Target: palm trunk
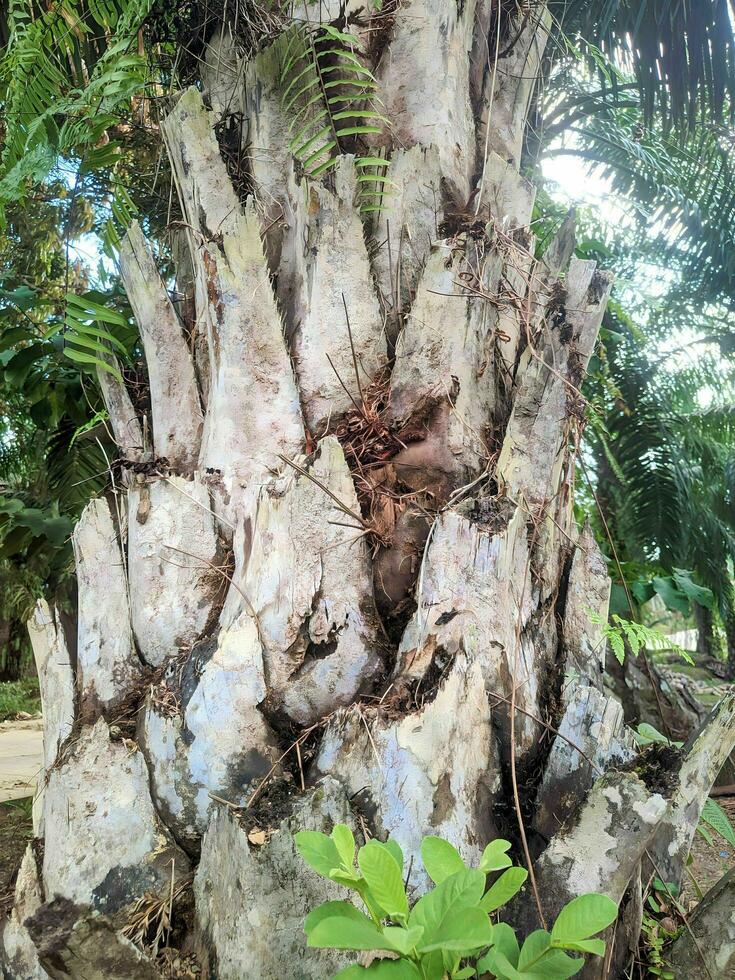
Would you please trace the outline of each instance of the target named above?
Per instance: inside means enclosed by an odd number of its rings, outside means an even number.
[[[601,629],[587,613],[606,617],[610,581],[590,530],[575,528],[572,515],[574,459],[583,420],[582,381],[609,293],[611,278],[573,255],[573,231],[567,224],[538,261],[530,226],[534,189],[518,172],[526,116],[545,45],[548,21],[543,6],[519,16],[489,0],[407,0],[391,14],[356,22],[376,53],[380,93],[393,126],[390,178],[396,186],[373,222],[357,213],[355,159],[345,155],[324,183],[295,177],[279,89],[280,40],[241,66],[221,36],[212,42],[206,65],[211,111],[196,88],[184,92],[163,126],[189,240],[197,319],[190,347],[139,228],[133,226],[121,250],[122,274],[139,324],[150,376],[153,424],[137,419],[127,394],[109,373],[104,379],[112,423],[128,459],[128,488],[89,504],[74,535],[79,585],[79,635],[75,671],[54,615],[41,606],[31,629],[46,703],[46,778],[35,821],[38,840],[24,865],[4,951],[31,976],[124,976],[154,970],[119,932],[140,899],[163,906],[193,878],[194,913],[181,927],[209,977],[324,978],[338,961],[306,949],[301,926],[306,910],[337,893],[299,864],[291,834],[343,820],[367,835],[394,835],[413,862],[409,885],[417,895],[426,885],[417,850],[427,832],[448,838],[470,862],[498,832],[509,837],[535,881],[516,911],[528,929],[582,891],[604,892],[627,906],[614,954],[624,962],[637,937],[641,863],[648,851],[676,881],[710,784],[735,740],[735,700],[726,700],[682,755],[636,761],[619,705],[603,694]],[[240,205],[212,128],[227,104],[242,110],[254,197]],[[90,908],[108,918],[105,942],[91,941],[102,927]]]
[[[735,593],[731,589],[725,599],[726,606],[723,621],[726,641],[727,655],[727,669],[729,678],[735,678]]]
[[[694,618],[697,629],[697,652],[699,656],[706,658],[712,658],[715,654],[715,649],[714,628],[712,611],[698,603],[694,602],[693,607]]]
[[[24,651],[23,636],[24,631],[23,620],[12,619],[0,621],[0,682],[17,681],[22,677],[23,669],[23,655]]]

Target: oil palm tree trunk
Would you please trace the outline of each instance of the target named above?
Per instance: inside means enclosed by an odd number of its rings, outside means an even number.
[[[715,648],[714,627],[712,612],[711,610],[697,603],[693,603],[693,609],[694,619],[697,629],[697,653],[703,657],[714,657]]]
[[[583,891],[603,892],[624,904],[611,973],[630,956],[640,921],[640,870],[648,852],[667,881],[678,879],[703,801],[735,738],[733,698],[724,702],[681,753],[637,759],[620,707],[602,692],[603,642],[610,581],[594,538],[573,521],[574,460],[585,415],[581,385],[611,286],[610,276],[573,256],[575,234],[569,222],[539,260],[530,224],[535,190],[518,171],[525,125],[547,38],[548,20],[543,5],[496,4],[493,0],[410,0],[370,17],[358,3],[349,28],[362,36],[391,127],[389,176],[394,186],[379,212],[359,214],[355,160],[345,154],[324,182],[299,177],[290,151],[281,90],[282,38],[242,63],[224,31],[211,40],[200,89],[183,91],[163,126],[190,249],[184,276],[193,274],[196,318],[189,344],[140,227],[132,226],[121,250],[121,271],[139,326],[150,374],[152,419],[137,419],[128,394],[111,373],[102,373],[112,424],[126,463],[114,496],[90,502],[74,534],[79,590],[79,629],[75,664],[53,611],[41,605],[31,627],[45,702],[45,776],[3,951],[12,976],[154,977],[160,967],[122,935],[142,908],[174,908],[193,878],[193,912],[181,919],[179,940],[213,978],[324,978],[338,960],[306,949],[301,926],[306,909],[340,893],[301,866],[293,846],[293,831],[347,821],[363,834],[394,836],[413,860],[409,886],[417,896],[427,883],[417,852],[423,834],[443,835],[471,862],[494,835],[505,834],[533,875],[515,915],[529,930]],[[237,196],[214,133],[227,106],[242,115],[249,193]],[[339,18],[339,3],[319,4],[322,18]]]

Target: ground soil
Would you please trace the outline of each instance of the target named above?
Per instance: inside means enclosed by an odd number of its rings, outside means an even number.
[[[13,894],[16,875],[27,845],[32,836],[31,798],[23,800],[16,800],[0,804],[0,919],[7,913],[13,902]]]

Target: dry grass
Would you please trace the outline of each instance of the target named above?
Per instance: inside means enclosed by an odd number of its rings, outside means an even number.
[[[156,957],[164,941],[167,945],[170,938],[177,907],[183,897],[192,887],[193,875],[189,875],[174,883],[172,878],[171,888],[168,894],[161,896],[151,892],[145,892],[133,905],[129,913],[127,924],[122,929],[123,934],[143,950]]]

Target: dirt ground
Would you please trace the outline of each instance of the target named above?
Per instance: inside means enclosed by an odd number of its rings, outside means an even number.
[[[32,835],[32,799],[43,757],[43,727],[41,717],[0,722],[0,919],[12,904],[15,877],[26,846]]]
[[[0,803],[0,918],[6,914],[12,904],[15,877],[26,847],[32,836],[32,821],[31,810],[32,798]]]
[[[17,799],[24,799],[35,792],[37,779],[43,763],[43,723],[40,717],[21,720],[7,721],[0,723],[0,802]]]

